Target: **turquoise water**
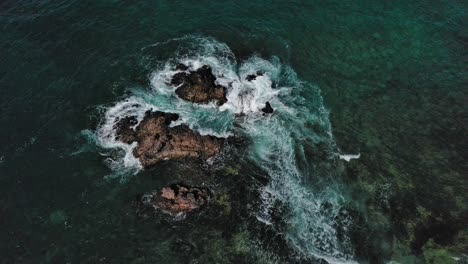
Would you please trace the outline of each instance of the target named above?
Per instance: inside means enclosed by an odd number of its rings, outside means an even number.
[[[384,263],[392,260],[401,263],[448,263],[467,254],[466,230],[467,204],[465,113],[467,78],[467,55],[466,3],[461,1],[429,2],[255,1],[186,1],[8,1],[0,4],[1,35],[0,96],[0,187],[1,258],[4,263],[237,263]],[[242,147],[233,145],[218,159],[207,163],[189,162],[165,162],[151,170],[142,171],[126,146],[108,140],[106,135],[112,135],[113,117],[141,113],[150,108],[179,113],[184,123],[203,134],[234,135],[244,138]],[[179,221],[161,216],[147,220],[136,217],[134,203],[137,195],[178,181],[194,184],[207,183],[215,192],[215,199],[206,211]],[[213,105],[201,107],[181,101],[165,83],[170,76],[172,64],[183,62],[195,67],[209,64],[222,84],[231,84],[227,104],[219,108]],[[260,116],[257,110],[269,100],[276,111],[271,117]],[[245,76],[259,70],[267,73],[251,83],[244,81]]]

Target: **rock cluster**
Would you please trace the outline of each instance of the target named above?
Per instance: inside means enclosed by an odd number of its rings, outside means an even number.
[[[133,155],[140,160],[143,167],[148,168],[163,160],[189,158],[193,158],[208,159],[221,151],[222,145],[224,139],[211,136],[203,136],[192,130],[186,125],[179,125],[174,127],[170,127],[171,122],[179,118],[177,114],[168,113],[148,110],[143,119],[138,125],[136,117],[132,116],[121,119],[116,122],[116,139],[125,143],[130,144],[137,141],[137,145],[133,151]]]
[[[185,125],[169,126],[180,117],[177,114],[148,110],[140,122],[135,115],[115,120],[116,140],[129,144],[137,143],[132,153],[140,162],[144,168],[148,168],[164,160],[190,158],[207,159],[221,152],[223,144],[227,139],[210,136],[202,136]],[[143,215],[152,214],[159,210],[174,216],[178,216],[198,210],[207,205],[210,197],[209,189],[205,187],[190,186],[182,184],[174,184],[157,191],[153,191],[142,195],[138,202],[138,212]],[[227,101],[225,87],[218,85],[210,67],[205,65],[195,70],[191,70],[185,64],[180,64],[175,67],[178,72],[172,77],[170,84],[176,87],[175,93],[184,100],[195,103],[206,104],[212,102],[222,105]],[[261,110],[264,115],[273,113],[273,109],[268,101]],[[253,81],[264,73],[260,71],[246,77],[246,81]]]

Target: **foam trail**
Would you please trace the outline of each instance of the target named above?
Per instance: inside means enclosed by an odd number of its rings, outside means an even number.
[[[349,247],[349,241],[338,241],[335,219],[340,215],[340,205],[344,199],[337,191],[330,188],[318,193],[311,192],[304,184],[303,177],[297,168],[292,131],[294,120],[287,120],[287,116],[278,115],[262,121],[256,126],[247,126],[247,133],[253,137],[256,143],[251,156],[270,174],[271,182],[262,195],[267,206],[256,216],[265,223],[270,223],[272,200],[278,199],[288,204],[293,216],[288,220],[289,228],[287,236],[289,242],[300,252],[307,256],[313,256],[319,258],[323,258],[332,263],[349,263],[352,257]],[[288,128],[281,124],[289,124]]]

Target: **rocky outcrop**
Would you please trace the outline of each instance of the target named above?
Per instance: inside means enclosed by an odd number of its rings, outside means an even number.
[[[215,155],[221,151],[222,145],[224,139],[211,136],[203,136],[184,125],[179,125],[174,127],[170,127],[171,122],[179,118],[177,114],[167,113],[151,110],[146,112],[142,121],[137,126],[137,118],[132,116],[124,118],[116,121],[115,130],[116,128],[116,140],[129,144],[137,141],[137,145],[133,151],[133,155],[140,160],[143,167],[147,168],[161,161],[166,160],[189,158],[194,158],[207,159]]]
[[[206,104],[212,101],[216,101],[218,105],[222,105],[227,101],[226,94],[226,88],[215,83],[216,77],[214,76],[210,67],[205,65],[194,71],[188,71],[188,67],[183,64],[178,64],[175,69],[182,71],[177,73],[172,77],[171,84],[172,85],[177,87],[175,92],[182,99],[195,103]]]
[[[154,191],[144,194],[139,198],[138,205],[138,213],[143,216],[151,215],[159,210],[173,216],[178,216],[199,210],[208,204],[211,195],[209,189],[205,187],[190,186],[182,184],[174,184],[163,188],[159,191]]]
[[[274,110],[271,106],[271,104],[267,101],[264,108],[261,109],[262,112],[266,114],[270,114],[274,112]]]
[[[134,116],[129,116],[118,120],[115,126],[116,132],[116,140],[118,140],[125,143],[130,144],[135,141],[135,132],[133,128],[138,122],[137,118]]]

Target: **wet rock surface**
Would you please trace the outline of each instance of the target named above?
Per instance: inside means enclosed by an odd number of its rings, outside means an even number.
[[[210,67],[205,65],[194,71],[188,71],[188,67],[183,64],[178,64],[175,69],[183,71],[177,73],[172,77],[171,84],[172,85],[177,87],[175,92],[182,99],[195,103],[206,104],[213,101],[216,101],[218,105],[222,105],[227,101],[226,94],[226,88],[215,83],[216,77],[214,76]]]
[[[150,216],[160,211],[175,216],[179,216],[188,213],[198,211],[207,205],[211,196],[210,191],[207,187],[191,186],[183,184],[173,184],[163,188],[159,191],[153,191],[141,195],[138,199],[138,214],[141,216]]]
[[[263,72],[259,71],[258,70],[255,74],[251,74],[246,76],[246,80],[249,81],[257,80],[255,79],[259,76],[263,76]]]
[[[269,102],[266,102],[265,107],[261,109],[262,112],[266,114],[270,114],[274,112],[274,110]]]
[[[137,141],[137,145],[132,154],[138,159],[144,168],[150,167],[164,160],[191,158],[207,159],[215,155],[221,151],[223,143],[225,139],[208,135],[204,136],[192,130],[186,125],[180,125],[173,127],[168,126],[180,117],[176,114],[150,110],[145,113],[143,120],[137,125],[137,118],[132,116],[124,118],[116,121],[116,139],[125,143],[130,144]]]
[[[134,141],[135,141],[135,132],[133,128],[138,122],[137,118],[134,116],[130,116],[121,119],[117,121],[116,128],[116,139],[120,141],[125,143],[130,144]]]

